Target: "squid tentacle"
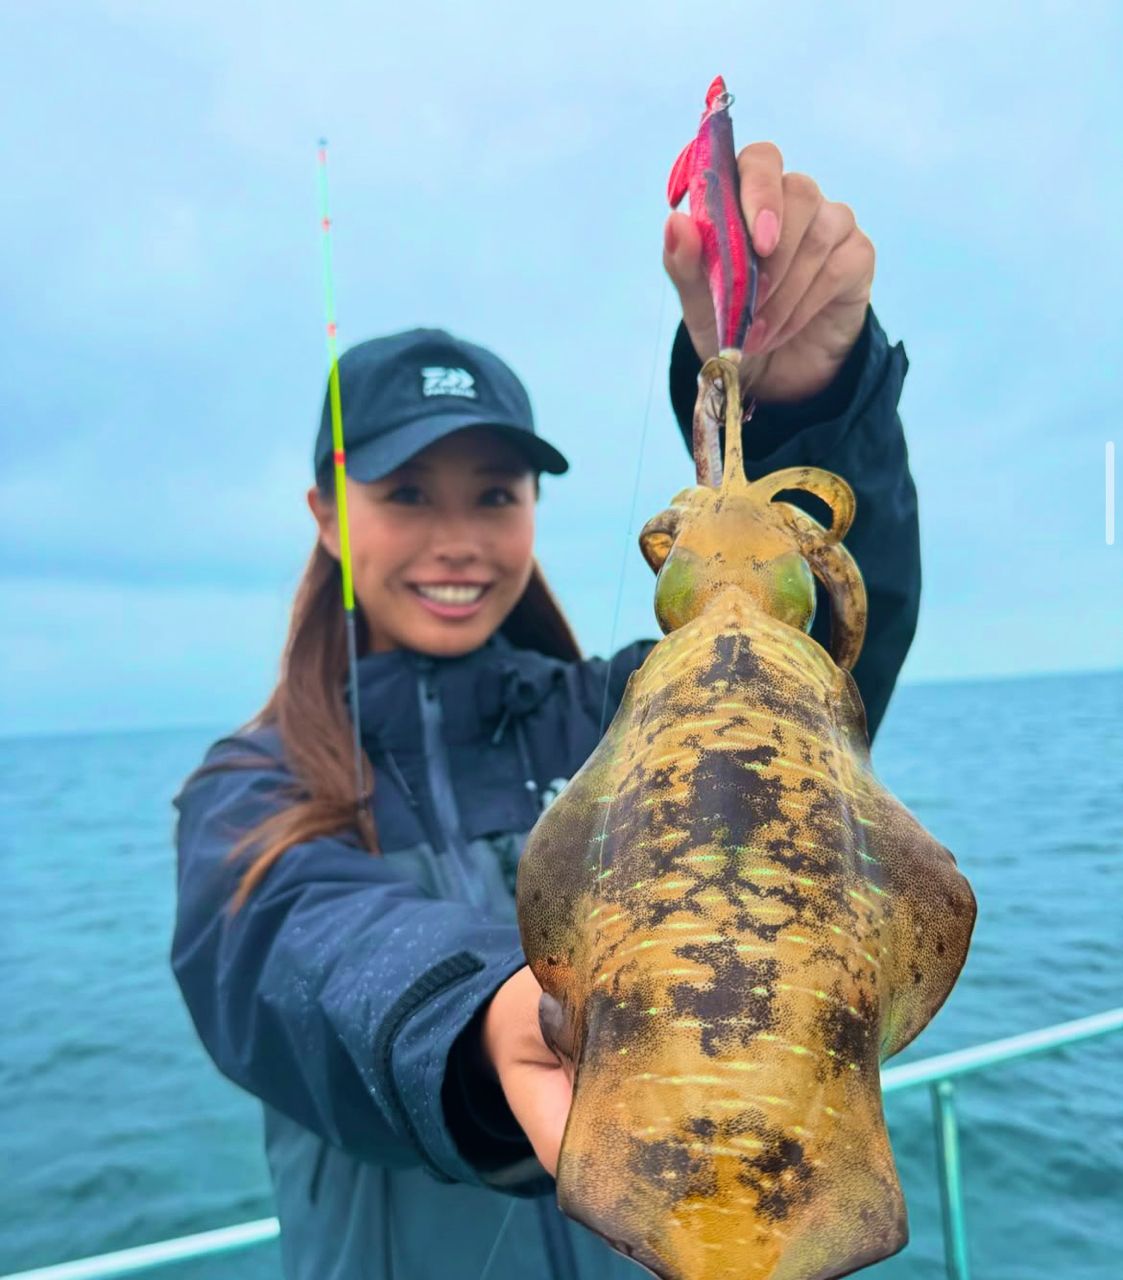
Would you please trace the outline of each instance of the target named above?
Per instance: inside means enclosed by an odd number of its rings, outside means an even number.
[[[796,539],[801,553],[827,592],[831,607],[831,655],[837,666],[850,671],[859,657],[864,640],[868,613],[868,599],[861,573],[853,557],[842,543],[834,540],[833,529],[828,530],[812,517],[789,503],[777,502],[772,504]]]
[[[851,527],[856,510],[856,500],[852,488],[842,477],[819,468],[807,466],[794,466],[771,473],[754,482],[750,487],[751,492],[765,501],[770,501],[781,491],[798,489],[807,491],[820,498],[832,511],[832,523],[828,530],[815,522],[816,528],[820,529],[825,540],[831,542],[839,542]]]

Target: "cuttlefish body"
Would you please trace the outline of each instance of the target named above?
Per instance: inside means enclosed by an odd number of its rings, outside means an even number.
[[[721,481],[686,490],[640,536],[644,555],[657,571],[656,614],[666,634],[633,676],[605,739],[535,827],[521,862],[518,885],[519,920],[527,958],[543,988],[542,1029],[573,1072],[574,1093],[557,1172],[560,1208],[665,1280],[829,1280],[893,1254],[907,1242],[906,1214],[882,1113],[878,1065],[911,1041],[941,1007],[964,962],[976,912],[972,891],[950,855],[877,780],[871,767],[864,709],[850,673],[865,632],[865,592],[858,569],[840,541],[853,516],[853,493],[839,477],[798,467],[749,483],[742,472],[737,366],[717,358],[702,371],[695,445],[724,418],[727,444]],[[832,657],[806,633],[814,608],[814,574],[824,582],[832,601]],[[830,530],[775,495],[798,487],[817,493],[834,511]]]

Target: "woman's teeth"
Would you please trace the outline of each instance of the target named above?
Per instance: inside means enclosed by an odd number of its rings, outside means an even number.
[[[413,588],[422,596],[436,603],[448,605],[468,605],[476,602],[482,595],[486,588],[482,586],[453,585],[431,586],[419,586]]]

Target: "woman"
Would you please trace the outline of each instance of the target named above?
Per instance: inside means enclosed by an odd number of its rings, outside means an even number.
[[[359,704],[369,797],[356,806],[326,405],[309,499],[318,541],[296,598],[280,682],[253,724],[216,744],[179,796],[179,903],[172,964],[201,1038],[221,1070],[264,1102],[267,1150],[281,1223],[285,1276],[306,1280],[548,1277],[564,1280],[638,1276],[637,1267],[556,1212],[551,1183],[569,1100],[569,1083],[538,1032],[538,987],[521,954],[512,893],[519,852],[541,809],[589,755],[652,642],[633,643],[607,661],[584,659],[532,559],[538,473],[564,471],[565,459],[534,432],[529,403],[515,375],[490,353],[432,330],[363,343],[340,362],[348,451],[351,542],[360,619]],[[916,504],[896,405],[908,362],[901,347],[890,348],[869,307],[874,252],[846,206],[826,201],[811,178],[783,172],[779,150],[763,142],[741,152],[742,202],[763,269],[761,301],[744,363],[759,403],[745,446],[751,476],[803,462],[843,473],[857,492],[858,516],[848,541],[869,588],[869,632],[855,673],[874,732],[912,637],[920,588]],[[671,400],[687,440],[699,361],[715,349],[714,318],[693,223],[674,213],[666,223],[664,263],[679,292],[684,318],[671,358]],[[826,639],[827,609],[821,606],[812,635]]]

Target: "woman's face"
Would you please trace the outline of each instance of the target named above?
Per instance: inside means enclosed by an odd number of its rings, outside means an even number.
[[[523,456],[500,436],[484,428],[470,428],[447,436],[416,455],[387,477],[368,484],[347,479],[347,498],[355,595],[367,622],[372,652],[403,648],[436,656],[455,656],[477,649],[497,630],[526,588],[532,569],[536,481]],[[339,543],[335,504],[312,489],[307,496],[326,549],[338,560]]]

